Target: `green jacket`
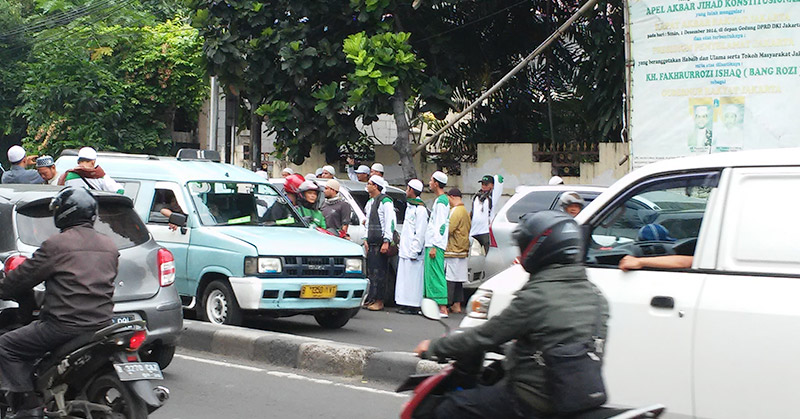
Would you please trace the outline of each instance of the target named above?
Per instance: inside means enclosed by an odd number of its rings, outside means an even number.
[[[297,210],[301,217],[311,217],[311,224],[315,226],[323,229],[327,228],[324,216],[320,210],[306,208],[302,206],[296,206]]]
[[[520,397],[535,409],[543,413],[554,412],[546,385],[544,368],[538,361],[540,352],[561,344],[591,341],[597,324],[597,315],[601,316],[599,335],[604,340],[607,332],[608,304],[598,288],[587,279],[584,265],[552,265],[533,275],[512,301],[507,308],[481,325],[431,342],[429,352],[439,357],[470,359],[476,354],[491,350],[506,342],[517,339],[512,348],[507,354],[505,365],[507,376]]]

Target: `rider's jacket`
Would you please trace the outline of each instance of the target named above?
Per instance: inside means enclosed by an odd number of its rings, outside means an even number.
[[[110,324],[113,312],[113,303],[114,281],[117,275],[119,254],[116,246],[110,238],[98,233],[88,223],[68,228],[44,241],[38,250],[34,252],[33,256],[0,280],[0,292],[4,295],[14,295],[17,291],[27,290],[44,281],[46,287],[41,316],[44,321],[55,321],[67,328],[79,330],[100,328]]]
[[[548,392],[541,352],[560,344],[590,342],[595,334],[604,340],[607,332],[608,304],[597,287],[587,280],[584,266],[577,265],[551,265],[532,275],[524,287],[516,293],[516,297],[507,308],[481,325],[431,342],[428,352],[439,357],[474,359],[475,355],[493,349],[506,342],[517,339],[508,353],[505,366],[509,380],[518,395],[537,411],[547,413],[554,412]]]

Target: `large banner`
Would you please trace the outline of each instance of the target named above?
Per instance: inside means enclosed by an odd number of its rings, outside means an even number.
[[[631,142],[634,168],[661,159],[688,155],[750,149],[800,146],[800,0],[629,0],[632,61]]]

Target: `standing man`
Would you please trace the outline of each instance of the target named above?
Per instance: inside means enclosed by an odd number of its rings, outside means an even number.
[[[39,174],[46,183],[52,185],[56,185],[58,181],[59,175],[56,170],[54,161],[51,156],[46,155],[40,157],[36,159],[36,169]]]
[[[323,179],[334,179],[335,177],[335,168],[330,165],[327,165],[323,166],[322,171],[318,178]]]
[[[439,305],[443,317],[447,317],[447,306],[448,300],[444,261],[444,253],[447,246],[449,214],[450,210],[449,201],[444,192],[448,179],[447,175],[440,171],[436,171],[429,180],[429,187],[436,196],[432,208],[425,235],[425,248],[426,254],[424,266],[424,285],[425,297],[435,300]]]
[[[100,166],[96,164],[97,156],[96,150],[91,147],[82,147],[78,153],[78,167],[69,170],[59,178],[58,183],[60,185],[70,186],[78,188],[81,187],[96,190],[115,192],[119,194],[124,194],[124,189],[108,175],[104,171]]]
[[[472,203],[472,216],[470,236],[475,238],[484,248],[484,253],[488,252],[490,239],[489,234],[489,226],[499,206],[499,201],[503,191],[503,177],[499,175],[494,176],[490,175],[485,175],[480,179],[481,189],[476,193]]]
[[[7,154],[8,159],[11,164],[11,169],[3,174],[1,180],[3,184],[40,184],[45,183],[44,179],[34,170],[28,170],[27,168],[31,163],[32,158],[26,156],[25,150],[20,145],[14,145],[8,149]]]
[[[445,252],[445,270],[448,292],[448,303],[454,313],[461,313],[461,304],[464,300],[463,285],[468,278],[469,234],[471,225],[469,216],[463,204],[461,191],[457,188],[451,188],[447,193],[451,209],[449,219],[449,233],[447,245]]]
[[[355,160],[350,156],[347,160],[347,171],[349,179],[353,181],[366,182],[368,181],[370,174],[370,168],[365,165],[359,165],[356,169],[355,164]]]
[[[417,314],[424,294],[424,240],[429,215],[424,203],[420,198],[423,188],[422,181],[413,178],[408,184],[406,191],[407,207],[401,234],[399,249],[399,258],[396,282],[395,301],[399,307],[397,312],[401,314]]]
[[[389,246],[392,240],[396,225],[396,216],[392,199],[384,193],[386,186],[385,180],[379,176],[372,176],[367,183],[366,189],[370,197],[365,206],[366,216],[366,236],[365,247],[367,255],[367,272],[370,283],[370,287],[367,299],[367,309],[371,311],[378,311],[383,310],[387,279]]]
[[[292,169],[287,167],[288,168],[284,168],[281,172],[281,176],[284,178],[287,178],[288,176],[296,174],[294,173],[296,172]]]
[[[335,179],[331,179],[326,182],[324,192],[325,200],[321,209],[328,231],[341,238],[350,239],[347,232],[349,225],[351,213],[351,206],[339,195],[340,185],[339,181]]]

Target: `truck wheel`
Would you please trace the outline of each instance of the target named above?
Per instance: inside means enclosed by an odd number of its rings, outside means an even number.
[[[166,345],[158,343],[145,348],[144,351],[140,351],[140,355],[143,361],[150,362],[156,362],[162,370],[166,369],[173,359],[175,353],[176,347],[175,345]]]
[[[225,281],[215,280],[210,283],[204,291],[200,313],[204,320],[208,321],[214,324],[240,325],[242,321],[242,313],[230,287]]]
[[[337,329],[342,327],[347,324],[350,319],[358,312],[360,308],[356,308],[352,309],[332,310],[316,312],[314,315],[315,319],[321,327],[328,329]]]

